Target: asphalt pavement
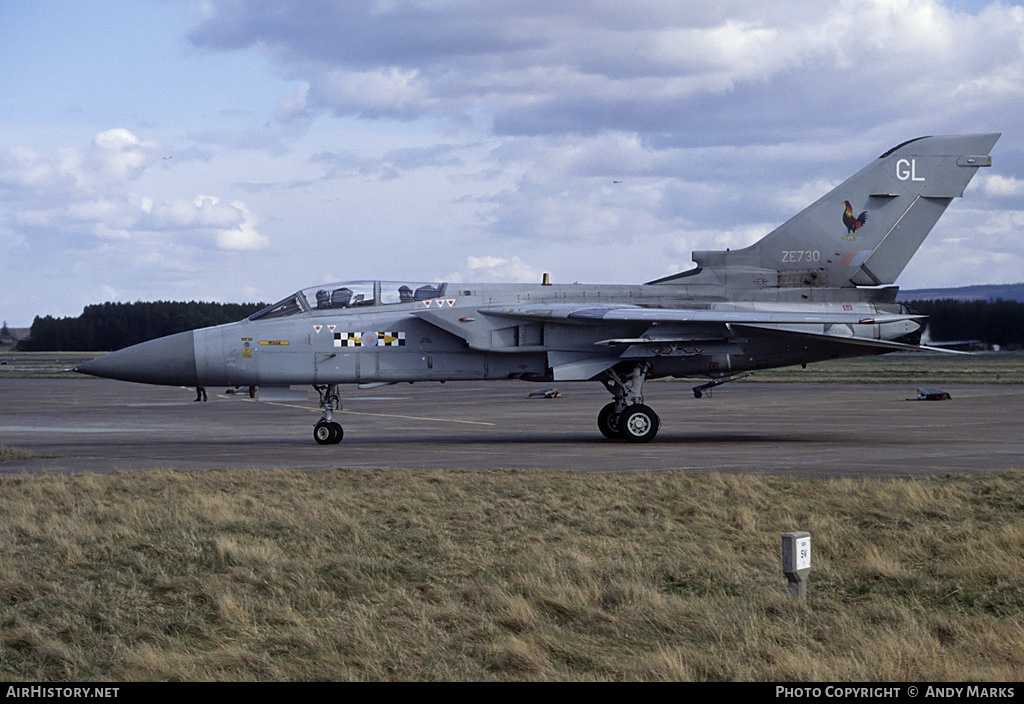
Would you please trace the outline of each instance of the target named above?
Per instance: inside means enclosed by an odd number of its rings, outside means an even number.
[[[856,476],[901,476],[1024,469],[1024,387],[1011,385],[948,386],[951,400],[918,402],[914,386],[869,384],[800,384],[739,382],[716,389],[712,398],[695,399],[686,382],[650,382],[644,387],[646,403],[660,414],[663,426],[653,443],[639,445],[605,439],[597,430],[596,414],[612,397],[597,383],[556,384],[560,398],[527,398],[547,386],[521,382],[408,383],[365,390],[342,386],[344,411],[334,417],[344,426],[344,441],[337,445],[317,446],[311,432],[320,415],[312,388],[307,399],[283,403],[255,401],[222,388],[208,388],[209,402],[194,402],[195,389],[150,386],[99,379],[70,378],[65,380],[0,379],[0,444],[47,456],[0,463],[0,476],[48,471],[61,473],[226,468],[317,470],[322,468],[507,469],[600,472],[649,471],[709,471],[821,477]]]

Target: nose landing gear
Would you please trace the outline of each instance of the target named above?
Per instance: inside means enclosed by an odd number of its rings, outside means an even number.
[[[314,438],[317,443],[323,445],[340,443],[343,438],[343,429],[341,425],[333,420],[333,411],[342,409],[342,404],[337,392],[337,385],[333,384],[313,386],[318,391],[320,398],[319,404],[323,411],[321,418],[314,428],[313,433]]]

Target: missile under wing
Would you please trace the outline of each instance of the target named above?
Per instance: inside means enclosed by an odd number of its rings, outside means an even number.
[[[644,381],[662,377],[704,378],[694,394],[755,370],[920,348],[923,319],[895,302],[895,280],[953,199],[961,196],[977,169],[992,165],[989,154],[1000,134],[921,137],[895,146],[752,246],[734,251],[695,251],[693,269],[640,285],[529,284],[357,281],[316,286],[295,293],[240,322],[168,336],[121,350],[76,367],[82,373],[144,383],[195,386],[259,386],[261,398],[292,385],[312,385],[319,393],[323,413],[312,434],[321,445],[340,442],[344,433],[332,414],[341,407],[338,385],[463,380],[598,381],[613,398],[598,414],[598,430],[608,438],[647,443],[657,435],[661,418],[643,402]]]

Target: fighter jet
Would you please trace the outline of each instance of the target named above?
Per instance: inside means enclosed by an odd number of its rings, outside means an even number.
[[[320,285],[300,290],[240,322],[175,334],[116,351],[76,367],[81,373],[141,383],[190,386],[256,386],[261,399],[274,399],[294,385],[313,385],[323,412],[312,433],[317,444],[341,443],[344,431],[333,415],[342,408],[339,385],[437,381],[518,379],[539,382],[597,381],[613,398],[597,415],[597,427],[604,437],[638,443],[652,441],[662,422],[643,399],[645,381],[665,377],[705,379],[692,390],[697,398],[713,387],[757,370],[921,348],[922,318],[896,303],[895,280],[954,198],[960,197],[979,168],[991,166],[990,152],[1000,134],[919,137],[892,148],[759,241],[745,249],[693,252],[694,269],[638,285],[534,284],[472,284],[437,281],[356,281]]]

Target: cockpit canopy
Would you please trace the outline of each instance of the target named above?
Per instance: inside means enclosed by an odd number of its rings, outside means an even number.
[[[345,309],[418,302],[443,297],[447,283],[361,281],[353,281],[316,286],[304,289],[250,316],[253,321],[284,317],[305,313],[316,315]]]

